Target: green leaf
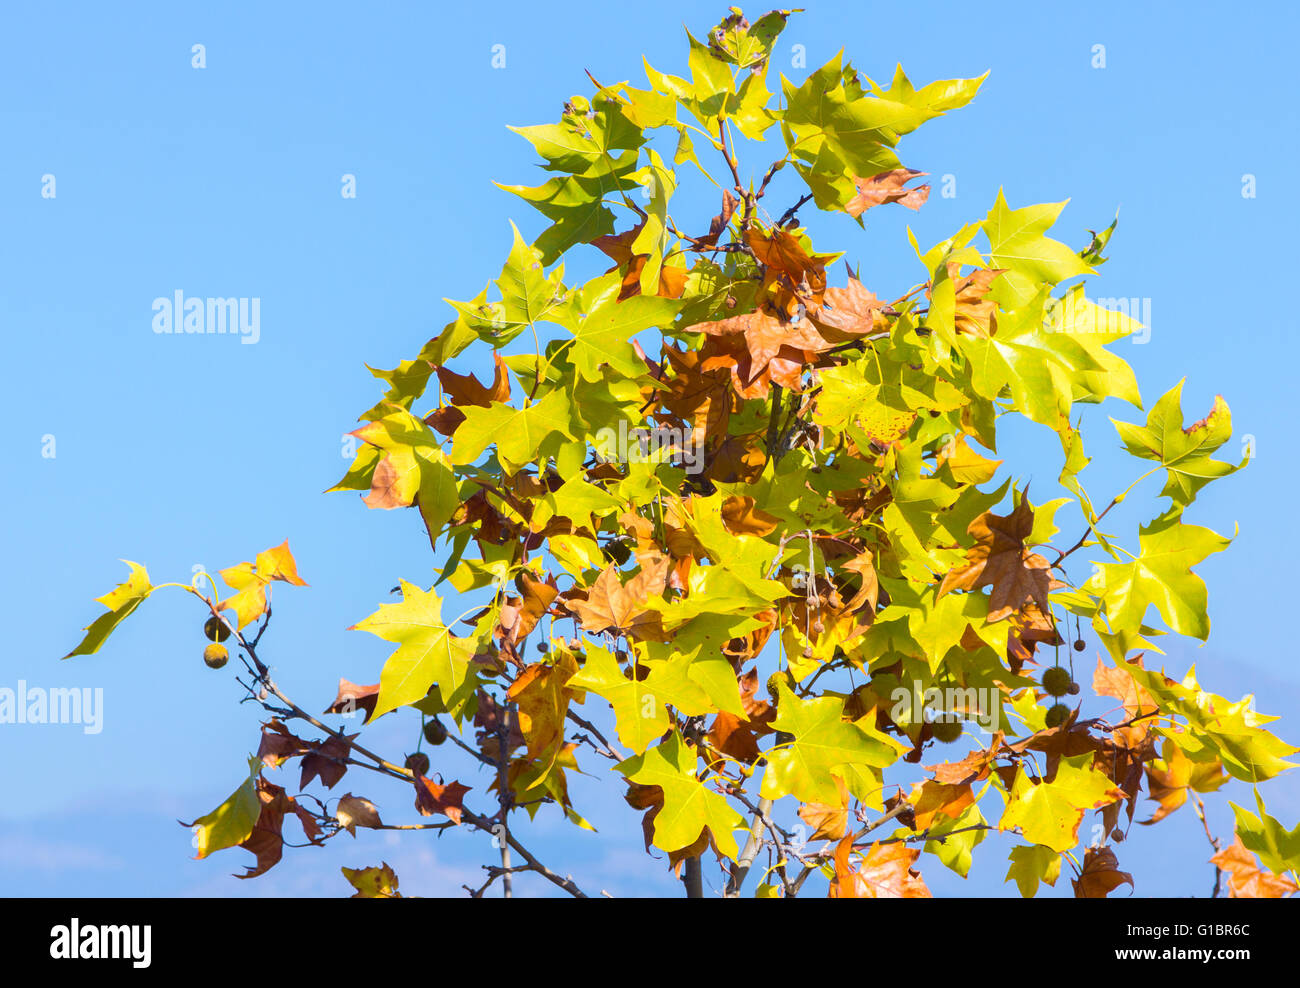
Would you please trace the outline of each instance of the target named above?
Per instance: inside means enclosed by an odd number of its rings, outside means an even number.
[[[257,782],[263,766],[262,758],[250,756],[248,762],[248,775],[243,783],[216,809],[192,822],[181,824],[195,831],[195,846],[198,851],[196,858],[201,859],[217,851],[241,844],[251,835],[260,816],[261,806],[257,789]]]
[[[733,13],[711,31],[709,37],[710,49],[728,63],[741,68],[751,68],[760,66],[768,60],[775,43],[785,26],[789,15],[797,11],[783,10],[773,10],[764,15],[751,25],[746,22],[737,8],[732,8]]]
[[[586,651],[586,661],[578,674],[568,680],[566,686],[571,689],[589,690],[601,696],[611,704],[615,713],[617,733],[623,744],[636,753],[644,752],[649,743],[661,736],[672,726],[664,707],[648,684],[625,674],[612,654],[600,645],[588,644]],[[685,843],[691,843],[699,833],[698,828]]]
[[[773,749],[766,754],[768,765],[763,777],[761,796],[774,799],[793,794],[801,802],[837,803],[840,798],[834,775],[851,784],[854,767],[884,768],[897,761],[900,751],[886,736],[869,734],[857,724],[844,721],[843,699],[832,696],[801,700],[785,683],[779,683],[778,715],[771,725],[773,730],[794,735],[794,741]]]
[[[1176,633],[1205,640],[1209,637],[1208,594],[1204,581],[1192,572],[1191,567],[1227,547],[1231,540],[1207,528],[1159,519],[1140,529],[1139,540],[1141,551],[1132,562],[1099,564],[1100,575],[1092,577],[1083,588],[1102,597],[1111,630],[1138,634],[1149,606],[1154,605],[1169,628]]]
[[[689,45],[688,64],[692,75],[690,97],[685,104],[702,122],[717,117],[723,110],[726,96],[734,92],[734,81],[731,68],[711,50],[692,36],[688,30],[687,34]]]
[[[796,87],[782,76],[786,110],[783,121],[787,146],[821,209],[841,208],[854,194],[853,176],[869,177],[901,166],[892,148],[898,137],[889,125],[901,122],[910,109],[890,100],[865,97],[858,86],[846,87],[843,79],[853,73],[851,67],[841,65],[842,57],[840,53]]]
[[[560,266],[549,277],[544,274],[541,251],[527,244],[512,221],[513,242],[512,249],[497,281],[497,285],[502,297],[502,308],[507,327],[520,326],[533,326],[548,319],[553,310],[562,302],[567,293],[560,279],[564,270]]]
[[[418,504],[431,540],[436,540],[442,528],[461,504],[456,478],[437,437],[423,421],[403,410],[396,410],[381,418],[370,422],[351,434],[382,452],[371,474],[371,489],[365,500],[370,507],[388,509]]]
[[[1042,780],[1032,781],[1022,768],[1018,771],[1009,794],[1006,809],[998,825],[1001,830],[1019,828],[1025,839],[1063,853],[1077,844],[1077,831],[1086,810],[1098,808],[1123,797],[1123,792],[1112,783],[1108,776],[1093,766],[1094,754],[1090,752],[1073,758],[1061,757],[1055,777],[1050,783]]]
[[[596,104],[585,108],[575,103],[569,103],[559,123],[509,128],[529,141],[545,161],[547,170],[561,171],[577,176],[614,175],[620,170],[619,158],[612,152],[638,149],[646,142],[641,130],[627,116],[620,101],[612,96],[597,99]]]
[[[1262,797],[1256,788],[1255,795],[1259,816],[1231,802],[1236,821],[1236,832],[1247,849],[1257,854],[1265,867],[1278,874],[1300,871],[1300,825],[1288,831],[1274,818],[1267,813]]]
[[[975,97],[987,76],[988,72],[976,78],[941,80],[930,83],[919,90],[915,89],[899,64],[898,64],[889,90],[884,90],[872,82],[872,90],[882,98],[909,108],[914,112],[915,124],[904,130],[896,125],[895,129],[902,133],[910,132],[922,123],[947,111],[965,106]]]
[[[544,442],[557,434],[573,439],[566,426],[569,416],[569,399],[557,389],[547,394],[537,402],[520,409],[496,401],[486,408],[472,406],[464,409],[466,419],[455,432],[451,460],[451,464],[462,465],[474,463],[490,445],[496,445],[499,460],[513,473],[521,466],[535,459]]]
[[[1186,720],[1186,729],[1158,728],[1159,732],[1175,744],[1194,762],[1201,763],[1217,758],[1234,778],[1253,783],[1269,779],[1295,765],[1283,759],[1299,750],[1260,726],[1279,719],[1253,710],[1253,698],[1249,696],[1235,702],[1200,689],[1193,667],[1181,684],[1170,681],[1161,673],[1141,668],[1138,664],[1125,662],[1122,666],[1166,713]]]
[[[1022,303],[1033,297],[1041,285],[1054,285],[1069,278],[1091,272],[1091,266],[1067,246],[1043,235],[1055,222],[1066,203],[1042,204],[1011,211],[1000,188],[994,205],[982,226],[990,245],[990,256],[994,267],[1007,270],[995,283],[995,287],[1008,289],[1011,301]]]
[[[1051,332],[1062,333],[1079,346],[1100,366],[1098,370],[1083,369],[1075,375],[1073,401],[1099,403],[1109,397],[1117,397],[1141,409],[1142,403],[1134,371],[1122,358],[1105,347],[1125,338],[1142,329],[1142,324],[1118,310],[1104,309],[1087,298],[1082,284],[1069,288],[1062,298],[1049,300],[1045,318]]]
[[[389,387],[382,400],[361,416],[362,420],[372,420],[381,417],[391,411],[393,404],[409,410],[413,402],[424,393],[429,378],[433,371],[433,365],[427,360],[418,358],[414,360],[400,362],[398,366],[391,370],[379,370],[366,366],[375,377],[386,381]]]
[[[404,705],[422,700],[435,682],[445,707],[458,721],[478,682],[471,663],[475,649],[473,640],[455,637],[442,621],[440,597],[431,590],[425,591],[403,580],[400,584],[403,600],[395,604],[382,604],[378,611],[353,626],[350,630],[362,630],[399,645],[386,662],[381,674],[379,692],[371,719]]]
[[[666,167],[655,149],[648,149],[649,163],[633,175],[650,197],[650,203],[641,229],[631,246],[632,253],[648,257],[640,274],[640,285],[643,296],[652,297],[657,295],[660,272],[665,255],[675,238],[668,227],[668,204],[676,187],[676,177],[672,170]]]
[[[116,627],[139,606],[141,602],[149,596],[153,589],[146,570],[143,566],[128,560],[122,560],[130,567],[131,573],[128,579],[103,596],[95,600],[109,609],[107,613],[102,615],[85,629],[86,633],[81,642],[63,658],[69,658],[75,655],[96,653]]]
[[[581,299],[576,301],[581,310],[563,324],[571,335],[570,358],[582,379],[595,382],[608,380],[607,366],[625,377],[636,377],[645,371],[645,363],[637,354],[630,341],[635,334],[649,328],[663,328],[669,326],[681,305],[681,301],[650,295],[636,295],[619,301],[621,277],[615,272],[594,280],[584,287]]]
[[[1184,428],[1180,394],[1185,378],[1162,397],[1149,412],[1145,427],[1111,419],[1130,454],[1141,458],[1155,461],[1167,470],[1167,481],[1160,494],[1170,497],[1174,510],[1180,511],[1193,501],[1200,489],[1213,480],[1231,474],[1246,464],[1245,459],[1239,466],[1215,459],[1210,455],[1225,444],[1231,435],[1231,412],[1221,396],[1216,396],[1210,413],[1199,421]]]
[[[966,878],[973,863],[972,854],[974,847],[983,842],[987,832],[983,829],[966,829],[982,825],[986,821],[976,805],[967,806],[956,818],[938,815],[926,830],[935,839],[926,841],[923,848],[925,852],[934,854],[946,867]],[[906,833],[900,832],[898,836],[913,836],[910,832]]]
[[[1049,847],[1041,845],[1016,846],[1012,849],[1009,859],[1012,863],[1005,880],[1015,880],[1023,898],[1034,898],[1041,882],[1054,886],[1060,874],[1061,855]]]
[[[615,768],[630,781],[644,785],[657,785],[663,790],[664,804],[654,818],[653,845],[668,852],[691,845],[706,828],[711,832],[719,853],[733,860],[739,853],[732,831],[746,826],[744,820],[728,803],[725,797],[705,787],[695,776],[698,755],[675,731],[665,742],[618,764]]]
[[[568,176],[553,178],[539,186],[532,187],[495,183],[498,187],[523,199],[553,222],[534,242],[544,264],[550,265],[569,249],[580,243],[588,243],[614,230],[614,213],[603,204],[605,196],[636,187],[629,175],[635,167],[636,155],[629,155],[622,173],[616,177],[602,175],[591,178]]]
[[[599,527],[598,519],[622,508],[622,502],[601,487],[587,482],[581,475],[574,475],[555,491],[545,493],[536,505],[531,520],[531,526],[534,531],[541,531],[552,517],[566,518],[572,521],[575,530],[585,528],[592,533],[597,532]]]

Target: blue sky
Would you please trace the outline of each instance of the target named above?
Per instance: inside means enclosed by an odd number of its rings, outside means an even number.
[[[535,236],[539,218],[490,182],[536,184],[532,150],[504,126],[554,121],[569,94],[590,92],[583,67],[603,81],[642,80],[640,54],[662,71],[685,72],[684,24],[702,34],[725,6],[660,2],[627,17],[603,2],[493,5],[179,4],[9,6],[0,38],[0,308],[5,342],[3,409],[9,429],[0,685],[102,687],[105,728],[0,725],[5,804],[0,813],[0,894],[250,895],[346,893],[338,868],[390,861],[412,894],[456,892],[492,854],[483,834],[345,836],[325,850],[289,850],[279,868],[249,883],[227,877],[252,858],[238,850],[191,862],[190,834],[174,822],[204,814],[236,787],[259,720],[229,676],[206,671],[194,601],[179,593],[152,598],[99,655],[59,663],[132,558],[161,582],[231,565],[288,538],[310,589],[281,588],[265,647],[282,686],[308,708],[324,709],[340,676],[373,683],[389,646],[347,627],[371,612],[400,577],[428,587],[433,565],[415,512],[368,512],[354,495],[322,494],[345,470],[341,438],[382,391],[367,370],[410,358],[451,317],[442,297],[470,298],[498,271],[510,244],[509,218]],[[1188,519],[1240,537],[1200,569],[1211,586],[1212,640],[1202,648],[1172,641],[1165,668],[1178,677],[1195,661],[1204,686],[1233,698],[1252,690],[1293,742],[1300,697],[1287,570],[1296,546],[1290,502],[1300,444],[1292,418],[1296,311],[1290,283],[1297,208],[1292,4],[1259,2],[1228,18],[1215,3],[914,3],[902,8],[810,1],[781,38],[772,66],[794,77],[791,45],[803,45],[809,70],[844,48],[864,74],[886,80],[900,61],[914,82],[992,72],[976,101],[904,140],[903,163],[930,173],[937,192],[919,213],[876,209],[863,232],[845,218],[808,217],[814,241],[839,246],[882,298],[902,293],[922,276],[904,235],[909,223],[925,247],[985,214],[1001,186],[1012,207],[1071,198],[1055,235],[1076,245],[1121,214],[1096,295],[1150,299],[1150,342],[1120,345],[1150,403],[1184,376],[1188,418],[1200,418],[1218,392],[1231,404],[1236,432],[1256,437],[1251,468],[1206,490]],[[614,894],[676,894],[663,862],[644,856],[639,823],[600,764],[572,793],[600,836],[579,834],[546,811],[524,840],[555,868]],[[1210,876],[1200,824],[1183,810],[1153,832],[1136,827],[1120,854],[1146,894],[1203,894]],[[260,298],[262,335],[254,346],[229,336],[161,337],[150,330],[154,298],[186,295]],[[1090,490],[1114,493],[1136,476],[1105,418],[1141,415],[1116,404],[1086,418]],[[1060,467],[1054,437],[1009,430],[1003,450],[1044,499]],[[925,877],[937,894],[1004,894],[1005,853],[986,846],[966,882],[925,858]],[[351,776],[338,787],[371,796],[390,819],[414,819],[406,792]],[[366,731],[379,750],[410,750],[417,726],[398,715]],[[1272,813],[1289,824],[1300,818],[1300,784],[1287,777],[1264,788]],[[1128,533],[1154,512],[1154,477],[1117,514],[1110,531]],[[589,251],[570,263],[570,282],[604,267]],[[1216,799],[1211,823],[1227,837],[1232,814]],[[682,198],[706,223],[713,202]],[[356,175],[356,199],[340,196],[342,175]],[[193,44],[206,46],[206,69],[191,67]],[[937,194],[943,175],[955,177],[955,198]],[[493,45],[505,45],[506,67],[491,67]],[[56,197],[42,198],[43,176],[55,176]],[[1244,175],[1254,176],[1256,197],[1242,197]],[[520,891],[551,891],[525,877]],[[481,794],[486,777],[462,775]]]

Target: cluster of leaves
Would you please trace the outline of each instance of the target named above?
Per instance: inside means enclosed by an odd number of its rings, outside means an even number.
[[[855,218],[889,203],[919,210],[929,191],[896,153],[902,136],[975,97],[983,78],[912,84],[900,68],[886,89],[837,56],[803,80],[769,89],[768,59],[790,12],[773,11],[751,25],[735,9],[701,41],[689,35],[688,79],[646,67],[647,89],[620,82],[568,100],[558,123],[520,128],[551,176],[539,187],[507,186],[550,223],[531,244],[517,232],[501,272],[414,359],[377,374],[388,388],[355,432],[360,452],[335,490],[361,491],[369,508],[417,508],[440,566],[433,588],[401,582],[401,596],[355,626],[397,645],[375,685],[342,684],[329,714],[362,707],[370,720],[413,706],[431,742],[449,736],[492,773],[493,815],[466,808],[467,784],[430,779],[428,757],[398,767],[297,707],[276,688],[242,629],[263,614],[269,581],[300,583],[286,546],[223,573],[232,597],[201,596],[214,615],[231,612],[254,694],[273,714],[243,786],[198,825],[201,853],[238,843],[257,854],[256,875],[279,860],[283,817],[296,814],[310,842],[382,824],[373,802],[350,794],[313,813],[261,774],[294,758],[328,789],[355,763],[413,786],[416,811],[505,836],[486,883],[529,869],[580,895],[521,846],[510,821],[554,807],[577,827],[592,827],[569,798],[569,775],[599,758],[622,780],[646,838],[698,890],[704,859],[717,861],[728,896],[737,894],[760,853],[768,858],[758,895],[796,896],[810,875],[825,875],[832,897],[929,895],[919,864],[924,853],[964,876],[989,830],[1017,834],[1007,878],[1029,897],[1070,863],[1076,896],[1103,896],[1132,880],[1115,855],[1145,785],[1159,821],[1233,779],[1255,785],[1287,769],[1292,748],[1263,727],[1274,718],[1152,669],[1142,659],[1164,633],[1208,638],[1207,587],[1191,569],[1230,540],[1183,518],[1202,487],[1240,467],[1212,457],[1232,433],[1227,404],[1185,426],[1177,385],[1139,423],[1115,422],[1127,452],[1166,479],[1160,511],[1127,546],[1099,526],[1128,490],[1099,506],[1079,479],[1087,458],[1074,406],[1114,399],[1143,408],[1134,372],[1109,347],[1139,327],[1087,300],[1078,278],[1097,272],[1114,224],[1079,252],[1048,235],[1064,204],[1011,208],[1000,193],[986,216],[925,251],[912,238],[919,283],[886,302],[812,243],[797,214],[805,205]],[[1260,800],[1257,815],[1237,806],[1235,844],[1213,857],[1234,896],[1294,893],[1300,838],[1268,814]],[[1035,505],[995,458],[1002,417],[1019,415],[1059,436],[1065,498]],[[1070,689],[1044,689],[1071,620],[1088,623],[1103,651],[1091,684],[1112,712],[1084,719]],[[968,753],[921,768],[933,744],[973,738],[960,702],[935,722],[897,696],[993,697],[993,730]],[[695,236],[671,209],[679,183],[695,171],[722,190],[717,215]],[[76,653],[91,651],[153,589],[135,564]],[[562,257],[588,244],[606,254],[613,267],[581,285],[566,285]],[[360,895],[397,895],[388,865],[346,873]],[[739,140],[777,147],[775,162],[746,181],[738,155]],[[764,209],[776,175],[789,168],[803,193],[777,216]],[[1059,549],[1054,515],[1072,501],[1084,518],[1084,535]],[[475,350],[492,353],[490,384],[451,365]],[[1096,813],[1102,834],[1077,856],[1086,814]],[[477,601],[455,617],[443,612],[450,591]],[[285,724],[306,719],[324,735],[307,742]],[[667,441],[627,448],[640,429]]]

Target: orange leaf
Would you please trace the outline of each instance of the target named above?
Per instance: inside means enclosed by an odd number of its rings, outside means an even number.
[[[858,193],[844,208],[852,217],[858,217],[869,208],[888,203],[895,202],[915,211],[928,200],[930,189],[929,184],[908,188],[904,185],[914,178],[923,176],[929,173],[906,168],[897,168],[866,178],[852,177]]]
[[[440,812],[459,826],[462,818],[464,796],[471,788],[456,782],[445,784],[436,783],[422,775],[416,775],[414,782],[416,793],[415,809],[423,816],[429,816]]]
[[[921,852],[901,842],[887,844],[873,843],[861,863],[855,867],[851,859],[853,834],[849,834],[841,841],[834,854],[835,875],[830,887],[829,898],[932,898],[931,894],[919,873],[910,868]]]
[[[1228,874],[1228,892],[1231,898],[1283,898],[1300,890],[1291,878],[1277,875],[1262,867],[1258,862],[1255,855],[1242,844],[1239,836],[1234,834],[1234,841],[1231,846],[1215,854],[1209,861]]]

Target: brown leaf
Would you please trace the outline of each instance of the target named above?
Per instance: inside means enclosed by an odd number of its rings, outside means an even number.
[[[341,738],[331,737],[323,741],[314,741],[310,743],[311,751],[302,758],[301,766],[302,770],[299,789],[304,789],[318,775],[325,788],[331,788],[341,780],[347,770],[346,760],[351,748],[350,741],[358,735],[345,735]]]
[[[988,777],[992,765],[1001,749],[1004,736],[1000,730],[993,736],[987,748],[973,750],[965,758],[958,762],[946,762],[932,766],[926,766],[927,771],[932,771],[936,782],[947,784],[967,784],[982,781]]]
[[[534,662],[526,668],[508,689],[507,700],[517,705],[519,729],[526,741],[529,758],[537,759],[548,753],[552,763],[563,744],[567,710],[570,703],[578,694],[564,685],[578,670],[576,660],[568,651],[559,651],[552,666]]]
[[[726,435],[731,410],[730,373],[728,369],[716,369],[707,373],[702,370],[702,354],[695,350],[683,351],[664,345],[662,353],[672,373],[658,385],[655,396],[656,401],[675,416],[692,424],[691,439],[693,443],[702,444],[714,437]]]
[[[719,446],[714,454],[709,472],[710,479],[718,483],[752,483],[760,477],[768,460],[766,453],[752,438],[729,436]]]
[[[1006,751],[1018,753],[1037,751],[1045,754],[1045,779],[1050,780],[1054,779],[1061,758],[1074,756],[1091,752],[1096,754],[1095,765],[1098,770],[1109,769],[1114,752],[1112,745],[1094,736],[1084,727],[1077,726],[1077,708],[1058,726],[1044,729],[1006,746]]]
[[[498,703],[494,696],[480,688],[476,692],[478,702],[473,722],[480,730],[476,732],[476,737],[481,753],[493,761],[499,760],[500,755],[499,734],[503,723],[507,724],[507,754],[526,743],[520,730],[517,711],[512,711]]]
[[[722,233],[726,228],[739,202],[729,191],[724,189],[721,210],[711,221],[709,233],[695,241],[697,246],[715,246]]]
[[[1145,766],[1149,798],[1156,801],[1158,805],[1151,818],[1141,822],[1145,825],[1157,823],[1177,810],[1186,802],[1190,791],[1206,792],[1215,790],[1228,781],[1221,761],[1216,758],[1204,763],[1191,762],[1177,745],[1167,742],[1165,746],[1164,769],[1151,764]]]
[[[1113,851],[1109,847],[1089,848],[1086,852],[1081,873],[1078,879],[1072,879],[1075,898],[1104,898],[1121,884],[1127,884],[1132,888],[1134,884],[1131,874],[1118,871],[1118,861]]]
[[[803,365],[832,346],[808,319],[787,320],[766,305],[722,320],[691,325],[686,330],[718,338],[711,347],[706,340],[701,369],[707,371],[726,366],[730,368],[737,393],[746,398],[767,396],[772,381],[794,391],[801,391],[800,372]]]
[[[660,597],[667,586],[671,560],[656,549],[638,550],[637,557],[640,565],[638,571],[628,582],[625,587],[626,592],[634,601],[644,602],[653,597]]]
[[[905,184],[915,178],[927,175],[928,173],[906,168],[897,168],[866,178],[854,176],[853,180],[858,193],[844,208],[852,217],[858,217],[868,209],[887,203],[895,202],[915,211],[928,200],[930,189],[929,184],[906,188]]]
[[[1054,623],[1043,610],[1032,602],[1024,605],[1018,613],[1010,616],[1008,634],[1008,657],[1012,664],[1013,671],[1018,671],[1021,664],[1032,658],[1037,644],[1054,645],[1062,645],[1064,641]]]
[[[633,254],[632,248],[645,223],[644,218],[638,225],[620,234],[606,234],[590,242],[616,262],[606,273],[625,269],[621,284],[619,300],[642,294],[640,281],[643,270],[649,259],[648,255]],[[656,294],[661,297],[680,298],[684,292],[688,274],[686,269],[663,264],[660,268]]]
[[[927,780],[914,787],[907,800],[913,807],[912,813],[914,820],[913,829],[923,831],[938,822],[942,822],[942,818],[957,819],[965,809],[974,803],[974,796],[969,783],[948,784]]]
[[[363,797],[357,797],[348,792],[340,799],[336,809],[335,816],[341,826],[355,837],[355,827],[377,829],[383,825],[377,809],[372,802]]]
[[[1099,696],[1107,696],[1120,700],[1123,705],[1126,720],[1157,712],[1158,706],[1150,695],[1123,666],[1107,667],[1099,655],[1092,686]],[[1133,743],[1147,736],[1150,731],[1153,718],[1141,720],[1115,733],[1124,735],[1126,739]],[[1124,662],[1142,669],[1142,656],[1140,654]]]
[[[463,797],[471,788],[454,781],[447,784],[436,783],[422,775],[417,775],[414,780],[416,795],[415,807],[422,816],[429,816],[438,813],[445,815],[457,825],[461,822],[463,811]]]
[[[262,726],[262,736],[257,755],[267,767],[278,768],[290,758],[299,756],[311,750],[308,742],[296,736],[277,718],[273,718]]]
[[[746,239],[752,253],[765,266],[763,288],[775,310],[790,318],[801,308],[821,308],[826,284],[825,264],[833,256],[809,254],[794,234],[783,228],[776,228],[768,235],[756,227],[751,226],[746,233]]]
[[[250,836],[238,845],[256,855],[256,863],[247,867],[246,873],[234,876],[241,879],[253,878],[263,874],[280,861],[283,853],[284,841],[282,834],[283,821],[285,812],[293,812],[298,818],[309,841],[318,844],[320,829],[313,816],[286,794],[284,789],[259,777],[257,781],[257,792],[260,805],[259,817]]]
[[[380,684],[359,685],[340,677],[336,698],[324,712],[326,714],[337,714],[348,716],[359,710],[364,711],[363,723],[369,720],[376,705]]]
[[[746,661],[760,654],[771,635],[776,630],[779,614],[775,608],[769,608],[752,615],[754,619],[764,623],[743,635],[731,638],[722,647],[723,654],[732,661],[733,666],[738,668]]]
[[[489,407],[494,402],[508,402],[510,394],[510,384],[506,366],[499,353],[494,352],[495,376],[491,387],[484,387],[474,375],[459,375],[440,365],[436,365],[434,369],[444,392],[451,398],[455,405],[465,406]]]
[[[948,262],[947,269],[954,288],[954,327],[956,332],[984,338],[991,337],[995,331],[996,302],[985,297],[990,289],[992,281],[1005,269],[977,269],[965,277],[960,275],[960,263]]]
[[[768,701],[755,699],[758,682],[757,669],[753,669],[737,679],[747,720],[727,711],[721,711],[716,715],[708,733],[711,746],[718,751],[750,764],[759,758],[758,738],[771,733],[770,724],[776,715],[775,709]]]
[[[830,839],[839,841],[846,836],[848,824],[848,809],[850,797],[845,784],[838,776],[832,776],[837,786],[840,796],[840,804],[811,803],[800,806],[798,814],[803,821],[814,828],[814,833],[807,839],[812,840]]]
[[[452,436],[461,423],[467,419],[465,413],[453,405],[448,405],[431,412],[424,417],[424,422],[433,429],[445,436]]]
[[[823,338],[832,343],[842,343],[864,336],[888,331],[889,321],[884,311],[888,307],[870,291],[866,289],[854,275],[850,274],[845,288],[832,287],[826,290],[823,308],[809,311],[808,317],[815,325]]]
[[[1049,590],[1061,585],[1052,579],[1048,561],[1042,556],[1029,550],[1024,541],[1032,530],[1034,513],[1027,499],[1027,493],[1022,493],[1014,512],[1004,517],[986,511],[969,524],[968,532],[976,538],[976,545],[967,551],[967,564],[948,572],[938,591],[939,597],[956,589],[974,590],[992,584],[988,617],[989,622],[1005,619],[1020,609],[1026,602],[1033,601],[1045,612],[1050,612]]]
[[[637,599],[634,588],[624,588],[617,568],[611,565],[602,572],[588,591],[586,600],[569,600],[567,607],[578,615],[584,629],[596,634],[612,628],[648,640],[661,640],[663,633],[660,613],[644,608],[645,598]]]
[[[553,576],[544,581],[537,579],[525,570],[518,573],[517,584],[523,594],[510,608],[508,621],[506,611],[503,607],[500,623],[499,636],[503,642],[513,645],[523,640],[532,632],[559,594]]]
[[[839,568],[860,575],[861,585],[855,594],[844,606],[847,611],[855,611],[865,604],[870,614],[874,615],[878,603],[879,593],[878,579],[874,563],[874,553],[869,548],[838,566]]]
[[[732,495],[723,501],[721,512],[723,524],[732,535],[750,535],[762,537],[774,531],[781,520],[757,507],[755,498],[745,495]]]

